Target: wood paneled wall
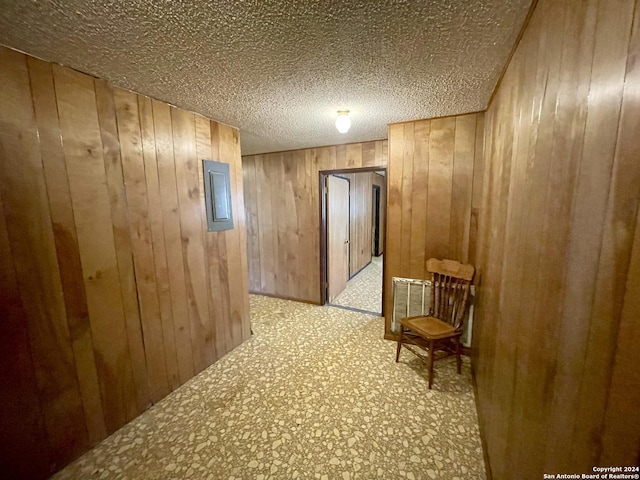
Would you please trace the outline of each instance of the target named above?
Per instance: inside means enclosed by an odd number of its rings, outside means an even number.
[[[241,162],[237,130],[137,94],[111,87],[104,81],[0,47],[0,176],[0,383],[0,470],[3,478],[45,478],[225,354],[249,336],[248,297]],[[220,233],[206,233],[201,164],[203,158],[219,159],[231,165],[235,229]]]
[[[465,115],[389,125],[388,201],[385,261],[385,294],[392,291],[392,277],[426,278],[426,261],[432,257],[453,259],[474,264],[477,226],[482,187],[484,113]],[[385,304],[386,331],[389,335],[393,303],[388,300]]]
[[[249,266],[249,285],[252,292],[316,303],[320,303],[319,210],[319,171],[328,170],[378,166],[385,167],[387,162],[387,141],[381,141],[333,146],[242,157],[243,166]]]
[[[473,362],[477,383],[479,418],[494,479],[542,478],[543,473],[590,473],[595,465],[638,465],[640,446],[640,353],[640,209],[640,2],[632,0],[614,2],[539,0],[486,116],[486,158],[477,261],[480,280],[473,342]]]

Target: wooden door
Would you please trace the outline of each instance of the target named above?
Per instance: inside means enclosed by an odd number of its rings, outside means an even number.
[[[345,289],[349,276],[349,182],[345,179],[330,175],[326,180],[327,194],[327,250],[328,280],[328,301],[330,302]]]

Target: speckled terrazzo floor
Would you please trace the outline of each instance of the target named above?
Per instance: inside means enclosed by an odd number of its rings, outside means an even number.
[[[375,313],[382,313],[382,296],[383,256],[378,257],[372,257],[372,262],[363,269],[347,283],[345,290],[338,295],[330,304],[354,308]]]
[[[395,344],[382,339],[383,318],[331,307],[321,307],[259,296],[250,296],[253,337],[53,477],[57,479],[222,479],[226,480],[309,479],[485,479],[468,359],[464,362],[462,375],[456,375],[454,357],[436,363],[434,389],[428,391],[423,367],[408,351],[403,353],[399,365],[394,362]]]

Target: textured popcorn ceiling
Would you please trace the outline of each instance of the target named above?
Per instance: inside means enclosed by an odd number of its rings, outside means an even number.
[[[336,1],[142,0],[0,0],[0,44],[107,79],[113,84],[192,110],[241,129],[242,154],[249,154],[386,138],[388,123],[484,110],[528,11],[531,0]],[[352,127],[348,134],[338,134],[333,123],[338,109],[351,109]]]

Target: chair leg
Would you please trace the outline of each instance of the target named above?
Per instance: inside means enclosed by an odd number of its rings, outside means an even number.
[[[461,375],[461,363],[460,344],[460,336],[456,337],[456,347],[457,367],[457,373]]]
[[[432,390],[433,378],[433,374],[434,352],[434,342],[432,339],[429,343],[429,350],[428,354],[429,358],[428,377],[428,388]]]
[[[398,336],[397,347],[396,356],[396,360],[395,358],[396,364],[399,360],[399,359],[402,343],[402,337],[403,329],[401,325],[400,327],[400,331]]]

